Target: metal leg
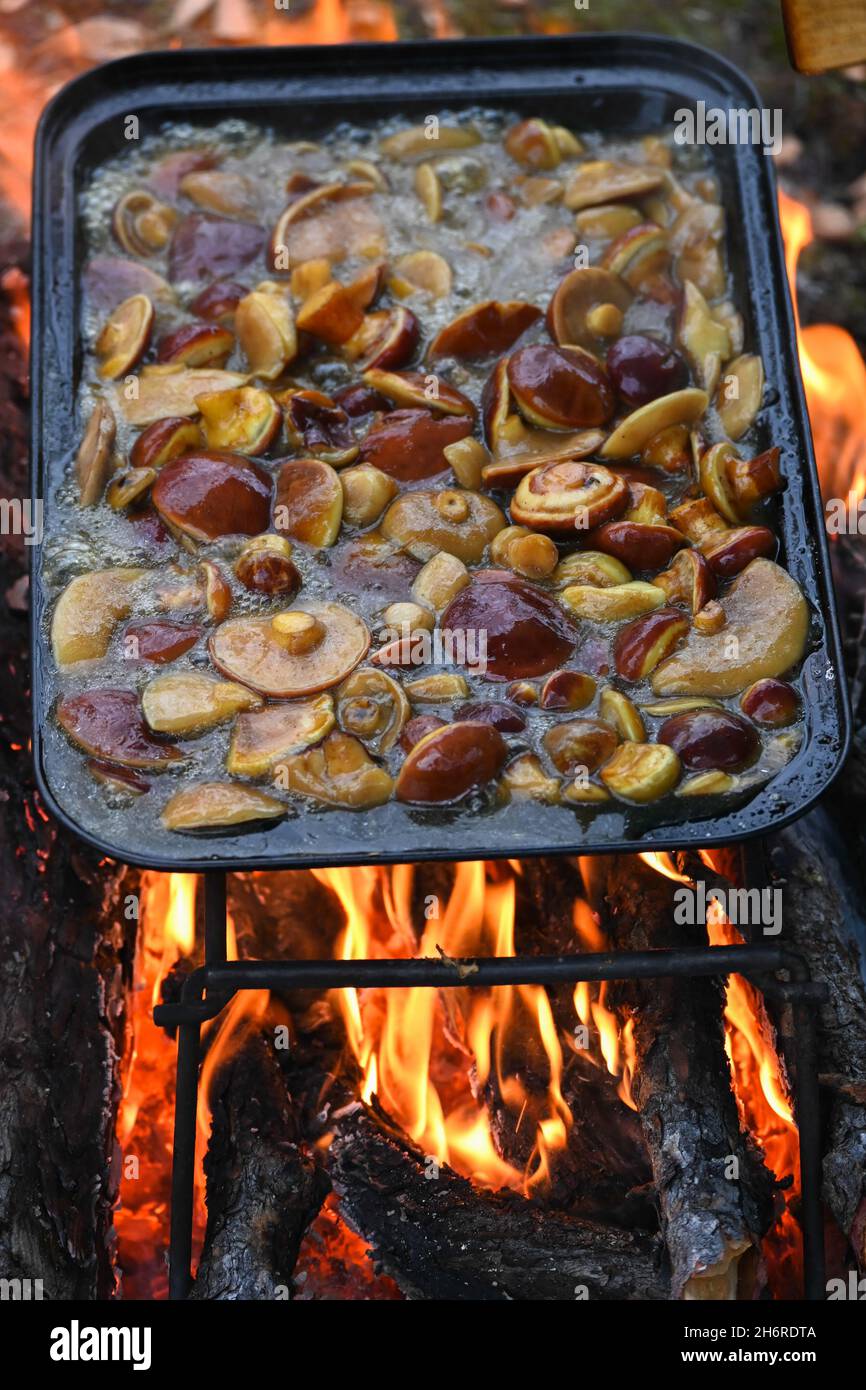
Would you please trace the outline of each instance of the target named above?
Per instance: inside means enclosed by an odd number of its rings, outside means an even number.
[[[179,1025],[171,1192],[171,1216],[169,1266],[169,1294],[173,1301],[187,1298],[192,1282],[191,1266],[200,1045],[200,1022],[186,1022]],[[225,963],[227,954],[226,929],[226,877],[223,871],[207,871],[204,875],[204,956],[206,965]]]
[[[169,1295],[173,1301],[187,1298],[192,1282],[191,1270],[197,1103],[200,1024],[182,1024],[178,1031],[178,1049],[172,1165],[169,1270]]]

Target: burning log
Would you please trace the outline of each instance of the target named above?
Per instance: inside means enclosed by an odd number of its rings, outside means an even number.
[[[827,1144],[823,1165],[824,1197],[839,1225],[848,1237],[861,1268],[866,1266],[866,968],[866,924],[862,912],[862,876],[845,849],[844,839],[829,809],[821,807],[774,837],[769,850],[774,880],[785,885],[784,937],[800,950],[808,962],[813,979],[826,986],[826,1000],[821,1004],[818,1037],[820,1081],[831,1097]],[[791,1020],[786,1012],[781,1021],[781,1044],[791,1067]]]
[[[761,1276],[760,1242],[774,1215],[774,1179],[751,1138],[741,1130],[724,1045],[722,983],[714,979],[672,979],[644,982],[622,981],[612,989],[610,999],[621,1018],[633,1026],[634,1059],[631,1087],[651,1161],[665,1240],[672,1264],[671,1294],[676,1299],[749,1297]],[[648,950],[695,944],[674,920],[673,883],[634,857],[616,856],[600,867],[611,945],[620,950]]]
[[[514,1300],[665,1300],[670,1293],[658,1239],[541,1208],[510,1191],[483,1192],[445,1166],[437,1166],[393,1127],[387,1117],[358,1104],[339,1115],[328,1157],[329,1167],[345,1220],[374,1247],[376,1262],[410,1298],[431,1299]]]
[[[212,1094],[212,1135],[205,1161],[208,1219],[203,1251],[191,1297],[195,1300],[262,1300],[288,1297],[295,1263],[304,1233],[326,1197],[330,1185],[320,1165],[301,1141],[301,1130],[272,1044],[256,1031],[219,1071]]]

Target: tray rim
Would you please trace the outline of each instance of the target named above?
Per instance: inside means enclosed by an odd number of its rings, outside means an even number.
[[[423,59],[430,69],[448,67],[450,57],[493,67],[516,59],[515,76],[556,45],[558,64],[580,55],[591,59],[591,73],[617,65],[609,50],[625,45],[631,66],[643,66],[660,57],[693,67],[697,75],[716,75],[752,105],[762,105],[756,85],[735,63],[699,43],[629,30],[606,33],[358,43],[329,45],[248,46],[230,50],[206,48],[148,50],[99,65],[67,82],[43,109],[36,130],[33,169],[33,232],[30,455],[31,497],[37,498],[44,474],[38,442],[42,418],[41,339],[45,329],[43,267],[49,241],[46,208],[52,144],[70,133],[65,109],[71,101],[79,121],[98,97],[114,91],[114,80],[151,63],[157,68],[149,82],[156,88],[200,69],[220,67],[218,83],[243,85],[242,66],[279,62],[316,67],[317,76],[351,58],[352,66],[381,59],[393,68],[397,59]],[[825,526],[819,525],[816,536],[818,556],[813,578],[820,595],[825,647],[834,671],[838,735],[833,764],[803,801],[735,832],[719,829],[726,817],[710,817],[704,834],[687,834],[691,821],[634,836],[571,845],[460,849],[452,845],[390,853],[347,848],[341,855],[287,852],[224,856],[219,835],[181,837],[177,854],[143,855],[86,830],[60,803],[48,786],[40,719],[44,643],[40,627],[44,598],[38,566],[38,546],[31,547],[30,661],[32,678],[32,751],[35,782],[45,805],[64,827],[98,852],[130,865],[165,871],[193,872],[324,867],[485,858],[534,857],[562,853],[594,854],[678,849],[753,841],[796,821],[826,792],[845,764],[852,738],[851,717]],[[777,208],[777,183],[772,161],[765,155],[761,163],[762,220],[769,235],[768,255],[773,265],[780,329],[794,348],[790,368],[791,408],[803,444],[802,485],[815,516],[823,518],[823,504],[796,345],[795,322]],[[101,112],[84,133],[92,132],[106,116]],[[236,847],[240,837],[228,835],[226,840]],[[193,858],[188,855],[194,843],[201,849]],[[473,99],[486,100],[481,91]]]

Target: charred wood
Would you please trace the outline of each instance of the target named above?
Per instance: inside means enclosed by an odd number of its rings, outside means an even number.
[[[229,1301],[289,1298],[294,1267],[303,1235],[327,1195],[329,1184],[320,1164],[302,1140],[302,1133],[271,1041],[254,1032],[218,1073],[211,1096],[212,1132],[205,1163],[208,1217],[203,1250],[191,1299]]]
[[[670,979],[642,982],[619,981],[608,996],[624,1023],[631,1021],[635,1056],[631,1086],[652,1166],[664,1236],[672,1264],[671,1290],[673,1298],[729,1298],[749,1296],[760,1277],[760,1241],[774,1217],[774,1179],[752,1139],[741,1130],[724,1047],[722,983],[714,979]],[[602,868],[610,943],[618,950],[647,950],[694,944],[688,929],[675,924],[672,882],[632,856],[614,856]]]
[[[487,1192],[423,1155],[384,1116],[357,1104],[338,1117],[335,1137],[328,1153],[329,1168],[344,1218],[372,1247],[377,1266],[392,1277],[408,1298],[487,1301],[604,1299],[609,1300],[664,1300],[670,1291],[659,1244],[655,1238],[540,1208],[512,1191]]]

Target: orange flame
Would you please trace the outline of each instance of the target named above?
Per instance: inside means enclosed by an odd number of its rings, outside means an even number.
[[[796,280],[800,252],[813,240],[812,219],[808,208],[780,189],[779,208],[785,247],[786,266],[793,299],[801,369],[808,405],[816,456],[825,500],[853,498],[855,504],[866,495],[866,420],[862,404],[866,398],[866,365],[853,338],[841,327],[825,324],[801,327],[797,305]]]

